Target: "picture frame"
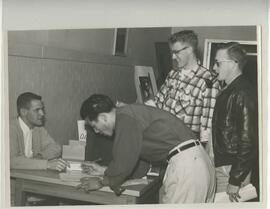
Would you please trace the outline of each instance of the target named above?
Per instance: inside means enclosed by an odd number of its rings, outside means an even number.
[[[114,37],[113,48],[113,52],[112,52],[114,56],[125,56],[127,55],[127,51],[128,35],[128,29],[126,28],[116,28],[114,31]]]
[[[149,66],[135,66],[135,71],[134,75],[135,79],[135,84],[137,96],[137,102],[140,103],[144,103],[149,100],[154,98],[155,94],[157,93],[157,89],[156,80],[154,75],[153,68]]]

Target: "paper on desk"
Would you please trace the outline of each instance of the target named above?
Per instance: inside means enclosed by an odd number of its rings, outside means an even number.
[[[239,194],[241,198],[237,199],[240,201],[238,202],[242,202],[256,198],[257,196],[256,188],[251,184],[249,184],[244,187],[243,187],[239,190]],[[216,193],[214,202],[217,203],[226,203],[230,202],[228,194],[225,193],[227,192],[218,192],[220,193]]]
[[[150,181],[149,179],[131,179],[126,181],[121,185],[123,186],[127,186],[136,185],[145,184],[146,185],[151,182]]]
[[[60,173],[59,176],[62,181],[76,182],[80,182],[80,179],[84,177],[97,177],[97,176],[89,175],[81,172],[82,171],[77,171],[71,170],[73,171],[68,171],[64,173]],[[100,177],[99,175],[98,178],[99,177]]]

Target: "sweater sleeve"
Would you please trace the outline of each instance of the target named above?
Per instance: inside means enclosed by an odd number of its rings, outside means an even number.
[[[42,144],[41,149],[39,154],[41,155],[43,159],[53,159],[61,156],[61,149],[60,145],[55,142],[49,134],[46,129],[42,127],[40,130],[41,134],[40,135],[42,138],[41,142]]]
[[[112,156],[113,154],[113,158],[106,171],[105,172],[105,176],[107,176],[109,181],[109,185],[112,190],[116,189],[130,176],[136,165],[139,159],[140,154],[141,150],[142,138],[142,129],[136,120],[129,116],[123,114],[119,114],[117,119],[115,131],[115,135]]]
[[[172,87],[170,87],[171,83],[170,85],[171,76],[173,73],[173,71],[170,71],[164,83],[161,87],[160,89],[155,96],[155,101],[156,105],[159,109],[163,109],[164,106],[167,99],[169,95],[170,88]]]
[[[202,91],[203,104],[202,105],[202,112],[200,120],[201,124],[200,129],[200,139],[202,142],[206,142],[210,140],[209,139],[211,140],[211,135],[212,121],[213,113],[217,95],[218,95],[219,89],[219,84],[217,81],[213,83],[212,87],[207,87],[207,85],[205,85]]]
[[[23,138],[21,138],[17,128],[16,127],[16,126],[11,125],[10,130],[10,168],[13,169],[39,169],[37,170],[47,169],[47,160],[41,159],[33,159],[25,157],[24,152],[21,146],[20,145],[20,140],[23,140]]]

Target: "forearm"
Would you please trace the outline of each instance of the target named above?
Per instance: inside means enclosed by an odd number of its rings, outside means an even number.
[[[127,178],[126,175],[121,174],[123,175],[113,176],[104,176],[102,183],[104,186],[108,186],[115,192],[117,192],[119,188],[124,183]]]
[[[46,170],[47,168],[47,160],[39,159],[30,159],[23,156],[19,156],[17,157],[12,157],[10,163],[10,168],[13,169],[29,169],[42,170]]]
[[[205,141],[206,142],[210,140],[211,138],[212,132],[211,134],[212,126],[212,120],[215,103],[216,99],[215,98],[212,94],[213,94],[212,89],[208,89],[208,88],[204,90],[203,94],[203,98],[202,113],[200,121],[201,122],[200,133],[200,137],[201,141]]]
[[[237,129],[237,133],[238,140],[237,149],[237,153],[235,157],[235,161],[232,165],[232,168],[230,174],[230,180],[229,180],[232,185],[239,185],[246,177],[251,171],[255,161],[257,153],[257,143],[256,126],[254,118],[255,111],[251,104],[253,102],[241,97],[240,98],[241,104],[244,105],[239,106],[237,118],[239,119]]]
[[[249,150],[246,146],[245,149],[241,151],[238,151],[235,162],[232,165],[232,167],[230,173],[229,183],[233,185],[239,186],[245,179],[247,175],[251,172],[254,162],[256,155],[256,153],[253,147],[249,147]]]
[[[50,159],[59,158],[57,157],[61,156],[61,149],[60,145],[59,145],[56,143],[53,142],[47,145],[47,146],[43,148],[39,154],[43,157],[42,158],[46,159]]]

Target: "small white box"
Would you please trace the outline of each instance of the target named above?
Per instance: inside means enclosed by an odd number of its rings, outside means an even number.
[[[67,171],[82,171],[82,166],[81,168],[82,162],[78,161],[68,161],[70,165],[70,167],[67,167]]]
[[[87,134],[87,132],[85,128],[85,121],[83,120],[79,120],[77,121],[78,129],[78,133],[79,141],[83,141],[86,142]]]
[[[62,159],[63,158],[65,160],[83,161],[84,161],[85,157],[85,146],[83,145],[77,145],[73,146],[69,145],[63,145]]]

